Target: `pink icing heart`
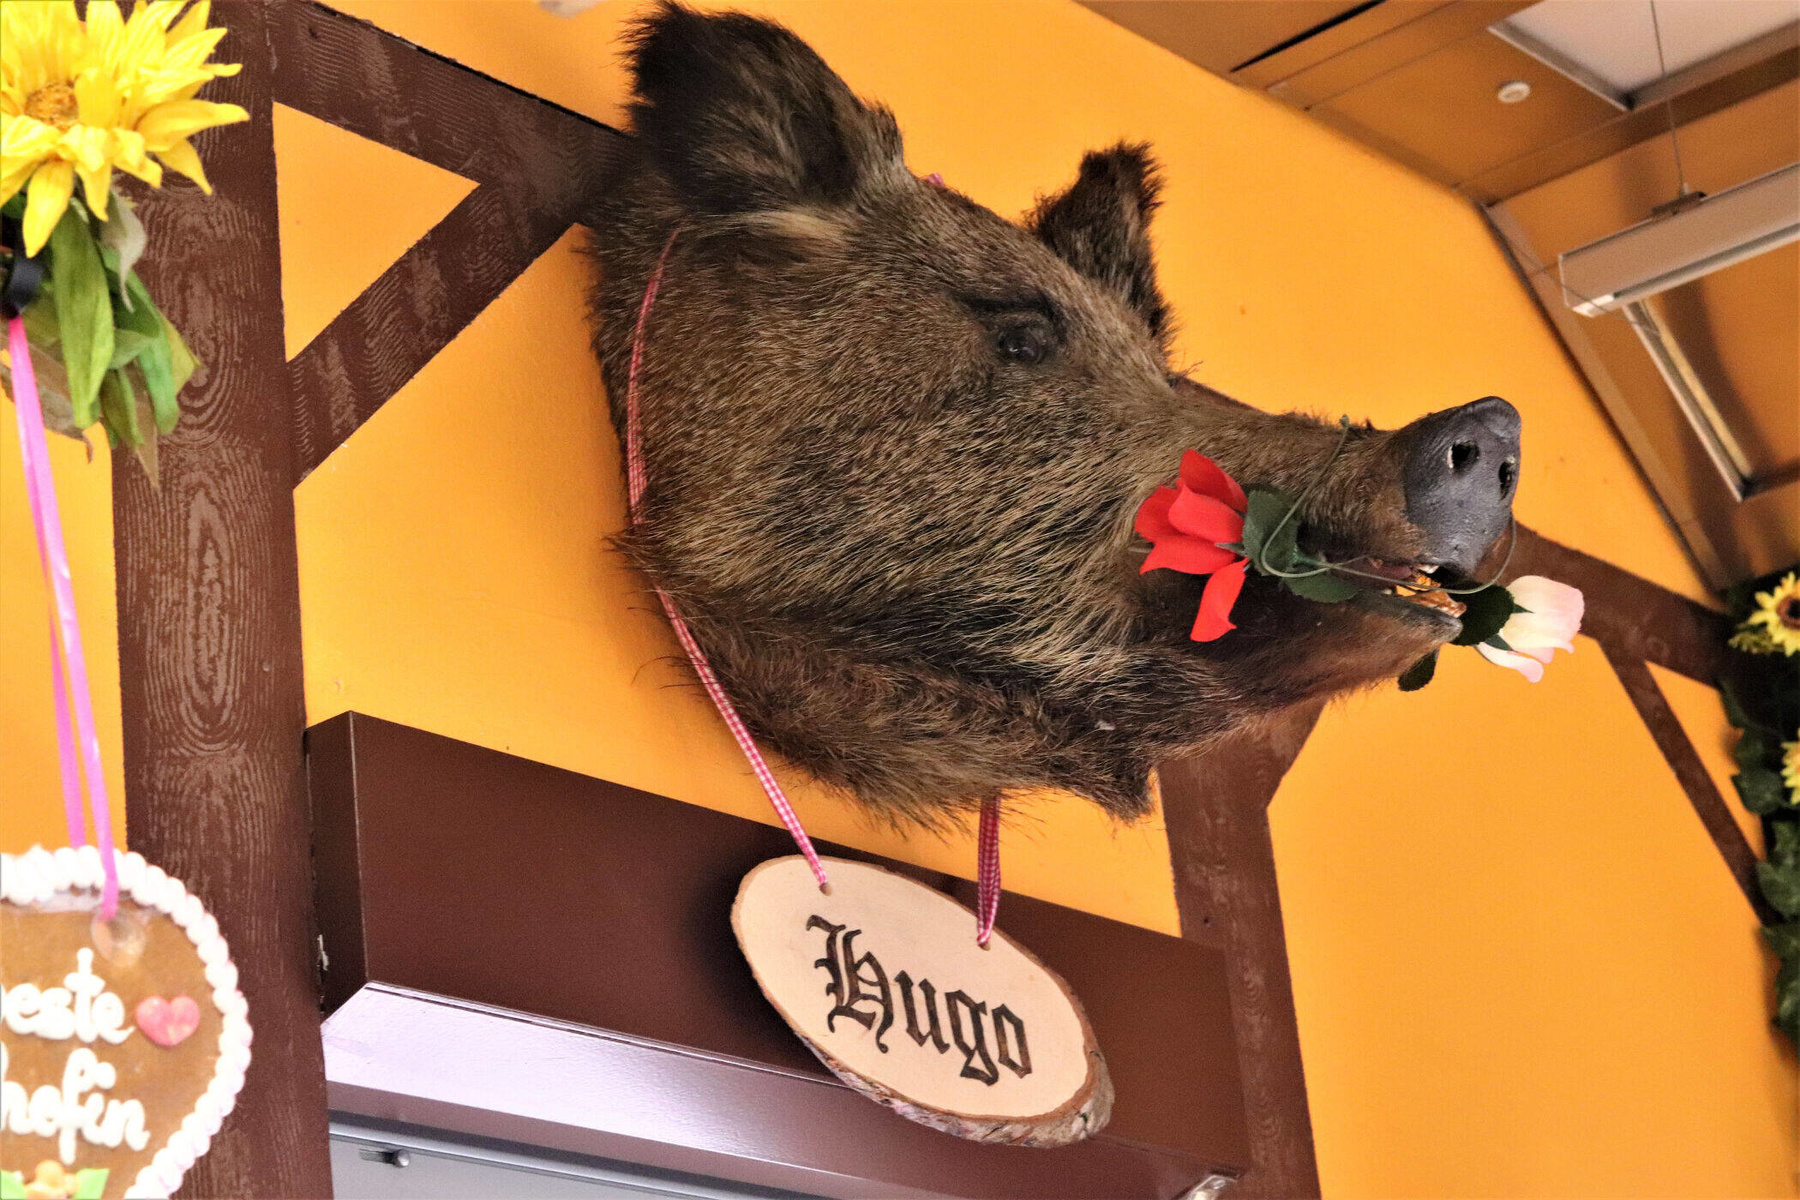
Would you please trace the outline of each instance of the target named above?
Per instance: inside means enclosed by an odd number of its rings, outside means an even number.
[[[146,997],[137,1007],[135,1013],[136,1024],[143,1033],[154,1042],[165,1047],[173,1047],[194,1033],[200,1022],[199,1005],[189,996],[181,995],[169,1001],[159,996]]]

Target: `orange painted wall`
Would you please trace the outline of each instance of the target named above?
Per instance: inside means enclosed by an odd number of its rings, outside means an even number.
[[[1536,688],[1461,653],[1426,693],[1359,697],[1328,711],[1271,811],[1326,1196],[1753,1196],[1793,1194],[1794,1063],[1767,1029],[1766,970],[1749,913],[1594,644],[1585,641]],[[742,5],[789,22],[865,93],[890,103],[907,133],[909,160],[1008,214],[1069,179],[1082,150],[1127,136],[1155,141],[1170,179],[1157,236],[1166,289],[1185,324],[1178,347],[1205,381],[1260,404],[1368,416],[1385,425],[1492,392],[1512,398],[1527,418],[1520,517],[1545,533],[1697,598],[1705,595],[1613,437],[1472,210],[1458,198],[1268,101],[1224,84],[1065,0],[760,0]],[[669,635],[602,546],[621,519],[617,458],[579,318],[582,270],[566,237],[297,491],[309,720],[352,708],[763,820],[767,807],[727,736],[672,663]],[[289,350],[296,349],[467,189],[464,182],[296,114],[277,111]],[[617,121],[622,87],[614,38],[634,4],[612,0],[569,22],[521,0],[345,0],[339,6],[473,67],[603,120]],[[1008,886],[1166,931],[1177,927],[1161,824],[1114,831],[1080,803],[1047,799],[1004,846]],[[817,834],[968,875],[974,862],[968,838],[908,840],[866,825],[802,784],[797,806]],[[1716,774],[1724,767],[1722,723],[1711,688],[1658,674]],[[15,535],[0,577],[0,699],[11,695],[36,625],[14,619]],[[0,770],[47,760],[11,740],[48,719],[6,700]],[[357,238],[343,238],[344,178],[358,180]],[[19,506],[0,475],[0,537],[17,526]],[[0,839],[25,828],[8,801]]]

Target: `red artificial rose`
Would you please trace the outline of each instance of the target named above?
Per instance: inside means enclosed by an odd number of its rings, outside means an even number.
[[[1191,638],[1202,642],[1214,640],[1235,627],[1228,617],[1243,585],[1248,560],[1224,546],[1241,543],[1247,501],[1243,489],[1213,461],[1191,449],[1183,454],[1177,486],[1158,488],[1140,505],[1133,528],[1153,544],[1140,572],[1164,568],[1197,575],[1212,575],[1205,587]]]

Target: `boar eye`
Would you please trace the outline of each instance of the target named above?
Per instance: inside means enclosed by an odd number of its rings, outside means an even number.
[[[996,335],[995,344],[1002,356],[1012,362],[1027,366],[1034,366],[1043,362],[1049,355],[1052,345],[1053,335],[1049,329],[1035,323],[1023,323],[1002,328]]]

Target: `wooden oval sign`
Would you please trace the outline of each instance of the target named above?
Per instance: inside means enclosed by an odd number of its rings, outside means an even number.
[[[1081,1005],[1060,978],[997,929],[985,950],[975,943],[976,914],[936,890],[878,866],[828,857],[829,893],[822,892],[803,857],[796,855],[763,862],[744,877],[733,910],[733,930],[764,994],[804,1042],[845,1083],[912,1120],[972,1140],[1047,1147],[1077,1142],[1102,1128],[1112,1112],[1113,1086]]]

